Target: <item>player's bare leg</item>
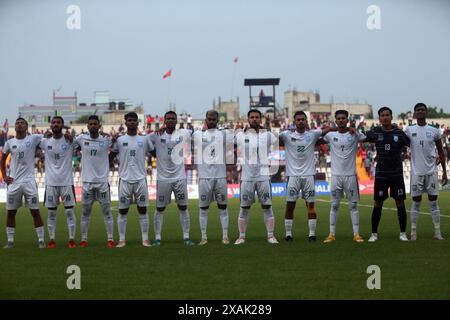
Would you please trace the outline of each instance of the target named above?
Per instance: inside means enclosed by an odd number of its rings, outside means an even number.
[[[294,215],[294,211],[296,206],[296,202],[288,202],[286,203],[285,216],[285,229],[286,235],[285,240],[289,242],[293,241],[292,232]]]

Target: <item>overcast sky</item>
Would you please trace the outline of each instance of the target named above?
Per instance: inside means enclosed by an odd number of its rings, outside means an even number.
[[[343,102],[366,101],[377,108],[383,105],[391,106],[395,113],[406,111],[419,101],[450,111],[450,1],[422,1],[416,0],[374,1],[356,0],[352,1],[246,0],[155,0],[151,1],[53,0],[0,0],[0,88],[1,120],[5,117],[12,119],[17,116],[17,107],[23,104],[52,105],[52,90],[62,87],[59,94],[68,95],[78,92],[79,102],[93,103],[93,91],[109,90],[113,98],[129,98],[135,103],[143,103],[147,113],[162,113],[167,110],[169,101],[176,103],[177,111],[186,111],[197,117],[211,107],[213,99],[219,96],[226,100],[239,95],[242,114],[248,107],[248,89],[243,86],[243,79],[255,77],[281,77],[277,92],[281,106],[283,92],[290,88],[306,91],[319,90],[322,102]],[[373,3],[381,9],[381,30],[369,30],[366,23],[370,15],[365,11]],[[68,30],[66,22],[70,15],[66,12],[68,5],[78,5],[81,10],[80,29]],[[163,81],[162,76],[169,68],[173,69],[172,76]],[[238,64],[233,64],[234,57],[239,57]]]

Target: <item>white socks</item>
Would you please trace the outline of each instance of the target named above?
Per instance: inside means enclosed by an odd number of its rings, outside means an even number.
[[[55,238],[56,221],[57,217],[56,218],[57,212],[58,211],[48,209],[47,228],[48,226],[49,238],[52,240],[56,239]]]
[[[437,200],[433,201],[429,201],[431,214],[435,230],[435,235],[440,235],[440,210],[438,205]]]
[[[264,215],[264,219],[266,227],[268,238],[269,238],[273,237],[274,227],[274,216],[273,212],[272,207],[271,207],[267,209],[263,209]]]
[[[185,210],[180,210],[180,222],[182,226],[183,234],[183,239],[189,239],[190,225],[190,218],[188,210],[187,209]]]
[[[349,204],[350,210],[351,219],[352,223],[354,237],[355,236],[358,234],[359,234],[359,215],[358,204],[357,202],[353,202]]]
[[[220,217],[223,234],[223,238],[228,238],[228,234],[229,220],[228,208],[224,209],[220,209]]]
[[[164,211],[160,212],[156,209],[155,208],[154,217],[154,224],[155,240],[161,240],[161,235],[163,220],[163,212]]]
[[[334,236],[336,233],[336,226],[338,218],[340,203],[336,201],[332,201],[330,211],[330,234],[332,234]]]
[[[317,219],[310,219],[308,220],[309,230],[309,236],[315,236],[316,229]]]
[[[417,223],[418,223],[420,204],[421,206],[421,202],[413,201],[412,202],[412,203],[410,211],[411,227],[411,231],[414,232],[416,231]]]
[[[141,231],[142,241],[148,241],[149,223],[149,217],[147,212],[144,214],[139,214],[139,222]]]
[[[238,221],[238,226],[240,234],[240,238],[245,238],[248,221],[248,218],[249,210],[241,207],[240,209]]]
[[[205,210],[200,208],[199,214],[199,218],[201,233],[201,238],[204,240],[208,239],[207,238],[207,227],[208,215],[207,210]]]
[[[7,236],[8,242],[14,242],[15,228],[13,227],[6,227]]]
[[[40,242],[44,242],[45,233],[44,228],[44,226],[39,227],[35,228],[38,238],[39,243]]]
[[[88,231],[90,223],[91,217],[91,205],[83,205],[82,211],[81,222],[81,237],[82,241],[87,241],[88,237]]]
[[[285,224],[286,236],[290,236],[292,237],[293,220],[294,219],[285,219]]]
[[[125,241],[126,237],[126,232],[127,218],[127,214],[120,214],[119,212],[117,219],[118,228],[119,236],[119,241]]]
[[[67,208],[69,209],[65,209],[67,220],[68,229],[69,233],[69,239],[73,240],[75,238],[76,226],[76,217],[74,213],[73,208]]]

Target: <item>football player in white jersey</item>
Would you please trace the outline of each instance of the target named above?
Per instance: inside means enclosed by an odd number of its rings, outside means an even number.
[[[99,201],[102,208],[107,235],[107,241],[108,247],[115,248],[115,243],[113,239],[113,216],[111,212],[110,188],[108,183],[109,169],[109,152],[112,145],[111,137],[100,135],[101,124],[97,115],[90,115],[87,126],[90,133],[80,135],[75,139],[74,146],[74,150],[81,150],[82,156],[81,162],[82,180],[83,184],[82,205],[81,228],[81,238],[80,247],[88,247],[88,232],[91,216],[92,206],[95,201]]]
[[[315,159],[314,154],[315,146],[321,137],[330,131],[336,131],[336,128],[330,128],[307,130],[308,123],[307,116],[303,111],[297,111],[294,115],[294,123],[296,126],[296,131],[285,131],[280,134],[280,144],[284,144],[286,152],[286,174],[288,178],[285,218],[285,225],[286,235],[285,240],[289,242],[293,241],[292,233],[294,214],[297,199],[301,196],[305,201],[308,211],[308,219],[309,233],[308,240],[312,242],[316,241],[316,231],[317,217],[315,209]]]
[[[39,209],[39,202],[38,189],[36,184],[34,175],[36,150],[42,139],[42,135],[28,135],[28,124],[26,120],[22,118],[18,118],[15,123],[16,137],[7,141],[4,147],[0,166],[4,180],[8,186],[7,191],[7,219],[6,223],[7,239],[7,244],[4,248],[12,248],[14,245],[14,239],[16,223],[15,218],[17,211],[22,205],[22,199],[25,198],[25,202],[31,213],[38,238],[39,248],[45,248],[44,235],[45,232]],[[8,174],[6,171],[6,161],[9,154],[11,154],[10,168]]]
[[[225,130],[218,130],[217,126],[219,113],[215,110],[211,110],[206,113],[205,126],[204,130],[194,132],[193,136],[194,146],[194,158],[197,165],[199,182],[199,205],[200,207],[199,218],[201,230],[201,240],[199,245],[203,245],[207,244],[207,233],[208,209],[211,203],[215,200],[220,211],[220,218],[222,229],[222,244],[229,244],[228,233],[229,216],[227,206],[227,191],[226,168],[226,139],[227,135]]]
[[[180,220],[182,227],[184,244],[190,246],[194,245],[189,236],[190,228],[190,218],[187,205],[188,203],[187,180],[185,172],[185,162],[184,157],[186,152],[190,152],[190,140],[191,134],[189,130],[185,129],[180,129],[176,130],[177,120],[177,114],[173,111],[167,111],[164,116],[164,127],[157,132],[150,135],[151,141],[155,149],[151,154],[157,158],[157,196],[156,207],[154,215],[154,220],[155,240],[153,245],[158,246],[161,244],[161,234],[163,222],[163,214],[166,207],[171,201],[172,192],[174,193],[176,202],[180,213]]]
[[[417,226],[419,215],[419,211],[422,199],[422,193],[427,193],[434,227],[434,239],[439,240],[444,240],[441,234],[440,227],[440,209],[437,201],[439,192],[438,187],[437,162],[440,162],[443,170],[442,181],[442,185],[447,184],[446,162],[442,144],[440,129],[427,124],[426,120],[427,114],[427,106],[423,103],[417,103],[414,108],[414,114],[418,124],[406,127],[405,132],[410,139],[411,159],[411,193],[412,197],[411,214],[411,241],[417,240]],[[439,157],[436,162],[437,158],[436,149]]]
[[[114,142],[112,150],[110,154],[110,162],[111,164],[115,156],[119,155],[119,178],[120,178],[118,190],[119,196],[119,203],[118,228],[120,240],[116,247],[120,248],[126,246],[125,233],[126,235],[127,214],[130,206],[133,201],[137,204],[137,209],[139,213],[139,221],[141,230],[142,244],[145,247],[150,247],[151,245],[148,239],[149,222],[148,211],[149,202],[147,181],[146,158],[147,154],[154,149],[149,137],[138,135],[138,115],[134,112],[130,112],[125,115],[125,124],[127,128],[126,134],[121,136]]]
[[[337,110],[335,113],[335,121],[338,128],[338,132],[329,132],[324,136],[324,140],[329,144],[331,155],[331,195],[330,224],[330,233],[323,243],[330,243],[336,240],[336,225],[338,218],[338,211],[340,206],[340,202],[345,193],[348,201],[353,229],[354,241],[360,243],[364,241],[359,232],[359,213],[358,209],[359,195],[359,189],[356,171],[356,155],[359,143],[367,138],[363,133],[350,132],[351,128],[347,127],[348,121],[348,112],[345,110]]]
[[[76,227],[76,217],[73,209],[76,201],[74,189],[72,164],[73,146],[73,139],[67,132],[65,138],[62,132],[64,125],[64,119],[59,116],[54,116],[51,121],[52,137],[43,139],[40,144],[40,147],[44,153],[45,157],[45,195],[44,204],[48,211],[47,225],[50,239],[47,248],[56,248],[55,236],[57,209],[61,199],[64,203],[69,234],[69,248],[77,247],[74,240]]]
[[[275,145],[278,145],[278,139],[270,132],[261,127],[261,122],[262,116],[260,111],[256,109],[251,109],[248,113],[248,121],[250,128],[246,131],[237,133],[235,137],[236,148],[240,151],[243,158],[240,191],[240,209],[238,221],[238,225],[240,236],[235,242],[235,245],[240,245],[246,243],[246,232],[247,228],[249,211],[252,205],[255,201],[255,192],[256,192],[263,211],[267,234],[267,241],[271,244],[277,244],[278,242],[274,235],[274,224],[275,222],[271,198],[272,196],[270,180],[272,168],[269,163],[269,154]]]

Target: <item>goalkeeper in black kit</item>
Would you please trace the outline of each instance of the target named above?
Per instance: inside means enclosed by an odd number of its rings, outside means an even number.
[[[368,241],[374,242],[378,240],[378,228],[381,217],[383,203],[389,196],[395,199],[400,227],[400,241],[408,241],[406,234],[407,217],[404,200],[406,199],[405,186],[403,175],[402,152],[406,147],[410,145],[410,141],[406,134],[400,129],[392,125],[392,110],[387,107],[383,107],[378,110],[379,120],[382,127],[377,127],[366,133],[367,138],[367,142],[375,143],[377,154],[377,161],[374,190],[374,206],[372,214],[372,234]]]

